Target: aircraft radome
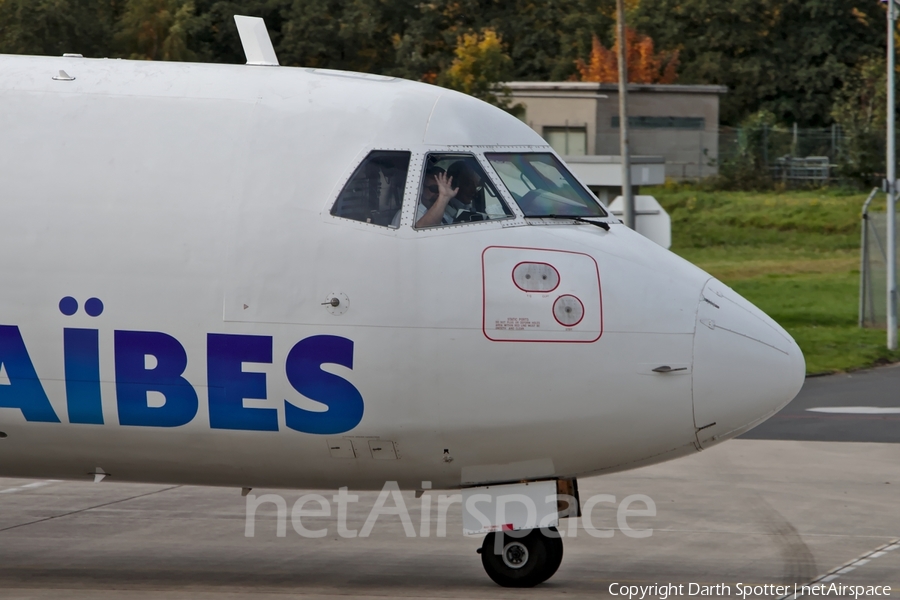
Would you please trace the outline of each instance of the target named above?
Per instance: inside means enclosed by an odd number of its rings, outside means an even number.
[[[735,437],[775,413],[798,393],[804,378],[804,359],[794,340],[770,318],[715,278],[632,231],[610,215],[536,132],[505,112],[467,96],[430,85],[374,75],[278,66],[260,21],[238,19],[251,65],[192,64],[61,57],[0,56],[0,252],[0,476],[82,479],[106,474],[119,481],[246,487],[381,489],[387,480],[406,488],[463,489],[488,494],[576,491],[575,479],[671,460]],[[520,539],[495,531],[535,527],[534,523],[501,523],[488,514],[484,549],[502,535],[501,554],[481,552],[487,573],[502,586],[530,586],[548,579],[560,563],[563,543],[536,530]],[[537,515],[545,526],[578,509],[554,505]]]

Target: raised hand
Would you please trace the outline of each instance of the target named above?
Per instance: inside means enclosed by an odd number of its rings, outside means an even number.
[[[439,189],[439,199],[444,198],[448,200],[456,196],[460,188],[452,188],[452,177],[450,177],[445,173],[438,173],[435,177],[435,179]]]

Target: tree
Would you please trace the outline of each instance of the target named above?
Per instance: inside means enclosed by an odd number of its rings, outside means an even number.
[[[390,73],[401,77],[435,83],[439,75],[448,69],[455,58],[455,52],[462,35],[476,32],[479,21],[484,22],[486,18],[478,19],[479,14],[484,17],[480,0],[458,0],[454,1],[421,2],[410,12],[405,30],[396,34],[393,39],[395,54],[395,64]]]
[[[188,48],[188,35],[195,22],[195,6],[190,0],[127,0],[115,38],[124,55],[131,59],[188,61],[195,58],[194,52]]]
[[[650,37],[641,35],[631,28],[626,27],[626,59],[628,79],[629,83],[650,83],[671,84],[677,80],[678,51],[655,53],[654,42]],[[595,35],[592,41],[592,49],[589,61],[586,63],[580,59],[576,60],[576,65],[582,81],[592,81],[604,83],[618,83],[618,59],[619,47],[617,39],[613,50],[606,49]]]
[[[512,61],[511,78],[515,80],[566,80],[575,74],[575,59],[590,52],[592,36],[612,29],[615,0],[511,0],[507,2],[496,0],[437,0],[414,4],[409,11],[405,28],[394,36],[395,59],[392,74],[407,78],[434,82],[439,74],[447,70],[454,59],[458,37],[491,28],[501,38]]]
[[[339,69],[384,74],[390,71],[395,64],[394,37],[401,34],[404,29],[407,15],[415,11],[411,0],[296,0],[284,11],[283,38],[277,48],[279,56],[284,56],[284,64]]]
[[[835,93],[842,88],[848,75],[863,58],[883,53],[886,24],[884,9],[871,0],[733,0],[727,3],[716,0],[642,0],[631,16],[633,26],[652,37],[661,48],[668,50],[680,49],[680,81],[684,83],[721,84],[730,89],[721,102],[721,122],[736,125],[746,116],[762,109],[772,112],[779,122],[813,126],[829,125],[832,121],[831,106]]]
[[[284,0],[0,0],[0,52],[57,55],[70,51],[95,56],[243,63],[245,59],[233,20],[234,13],[264,17],[281,64],[346,69],[400,76],[435,83],[451,70],[463,37],[493,31],[510,60],[508,80],[553,80],[582,79],[616,81],[614,44],[615,0]],[[626,0],[629,26],[642,33],[628,43],[630,81],[639,82],[677,81],[684,83],[725,85],[729,91],[721,98],[721,123],[735,125],[762,109],[771,112],[779,123],[813,126],[828,126],[838,118],[831,105],[850,86],[861,63],[883,54],[886,24],[884,7],[871,0]]]
[[[832,111],[832,116],[841,127],[844,138],[841,160],[841,171],[844,176],[871,182],[877,179],[876,174],[885,172],[886,80],[886,61],[881,57],[863,60],[850,74],[846,79],[844,88],[838,92]]]
[[[738,130],[737,147],[734,155],[727,158],[720,163],[718,176],[713,179],[714,186],[721,189],[744,190],[771,188],[773,182],[769,173],[768,166],[764,161],[766,148],[769,143],[767,133],[776,124],[773,113],[763,110],[746,117]]]
[[[299,0],[292,3],[285,13],[285,21],[282,27],[282,40],[277,49],[281,61],[288,65],[323,68],[339,68],[343,61],[343,49],[339,35],[341,28],[340,16],[341,10],[340,2],[336,0]]]
[[[448,70],[438,78],[438,83],[444,86],[470,95],[500,107],[515,114],[521,112],[522,108],[520,104],[512,106],[508,88],[504,87],[501,82],[509,81],[512,70],[512,60],[503,48],[501,40],[493,29],[487,28],[479,34],[463,34],[460,38],[455,52],[456,57]]]
[[[99,57],[110,56],[110,40],[115,22],[121,10],[119,3],[115,0],[104,2],[86,2],[75,0],[0,0],[0,53],[60,56],[64,53],[80,53],[89,57]]]
[[[194,0],[196,8],[196,16],[187,43],[199,60],[206,62],[220,62],[236,64],[244,64],[246,60],[234,20],[234,15],[238,14],[263,18],[281,64],[292,64],[285,61],[285,51],[280,47],[285,19],[283,15],[293,4],[292,0],[245,0],[240,2],[228,0]]]

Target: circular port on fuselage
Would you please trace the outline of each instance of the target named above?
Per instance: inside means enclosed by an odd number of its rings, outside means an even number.
[[[569,294],[558,297],[553,306],[553,311],[555,319],[562,325],[568,327],[573,327],[580,323],[584,316],[584,307],[581,301],[576,297]]]

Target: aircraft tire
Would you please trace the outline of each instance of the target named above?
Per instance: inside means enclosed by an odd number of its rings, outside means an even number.
[[[563,557],[563,542],[561,538],[558,534],[556,528],[549,528],[554,532],[554,536],[542,536],[545,540],[548,546],[548,561],[540,582],[542,583],[552,577],[561,565]]]
[[[520,588],[532,587],[545,581],[553,575],[561,564],[563,553],[563,542],[557,535],[547,536],[539,529],[535,529],[522,536],[514,536],[503,533],[490,533],[485,537],[480,552],[484,569],[488,575],[494,582],[503,587]],[[498,535],[503,536],[501,554],[495,554],[495,542]],[[555,534],[556,528],[550,528]]]

